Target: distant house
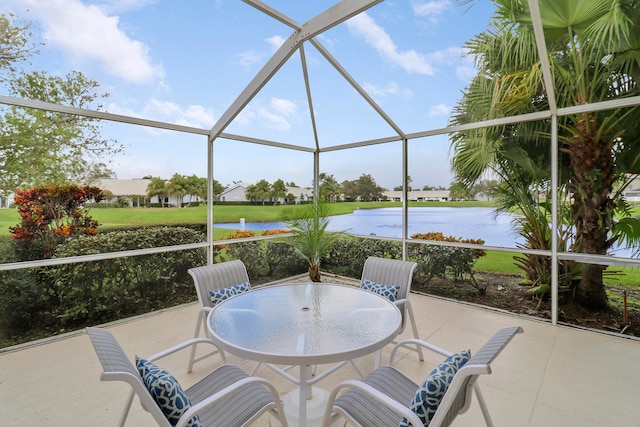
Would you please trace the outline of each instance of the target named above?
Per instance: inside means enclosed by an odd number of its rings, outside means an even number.
[[[94,185],[111,192],[114,196],[107,202],[115,202],[120,198],[124,198],[126,206],[137,207],[143,206],[146,198],[147,200],[147,188],[151,180],[147,179],[105,179],[96,181]],[[183,196],[181,201],[177,196],[164,195],[162,201],[159,195],[154,195],[148,201],[153,204],[163,204],[166,206],[184,206],[193,201],[202,201],[200,197],[189,195]]]
[[[246,189],[250,184],[242,182],[238,182],[226,188],[219,196],[219,200],[223,202],[244,202],[249,201],[246,196]],[[277,202],[282,204],[293,203],[298,203],[305,201],[313,200],[313,190],[309,188],[293,187],[286,187],[287,196],[283,198],[278,198]],[[265,203],[273,203],[277,201],[274,198],[265,199]],[[293,200],[289,200],[289,195],[293,196]]]
[[[409,201],[423,202],[430,201],[446,201],[450,200],[450,192],[447,190],[418,190],[414,191],[409,191],[407,196]],[[384,191],[382,196],[386,196],[388,201],[394,201],[399,202],[403,201],[403,191]]]
[[[297,204],[301,202],[304,202],[313,200],[313,189],[309,188],[295,187],[291,187],[287,186],[287,198],[282,202],[287,203],[293,203]],[[293,200],[288,200],[289,195],[293,195]]]
[[[246,194],[246,188],[250,185],[243,182],[238,182],[229,186],[223,191],[221,193],[218,200],[225,202],[238,202],[247,201]]]
[[[124,198],[126,206],[137,207],[144,206],[144,202],[146,198],[147,188],[151,180],[147,179],[102,179],[95,182],[93,185],[110,192],[113,196],[113,197],[105,202],[116,202],[120,198]],[[159,204],[159,198],[155,195],[154,197]]]
[[[636,176],[631,182],[625,190],[623,194],[625,199],[629,202],[640,202],[640,176]]]
[[[147,191],[147,187],[150,182],[148,179],[104,179],[98,180],[89,185],[99,187],[100,189],[109,191],[113,195],[109,200],[105,200],[102,202],[107,203],[116,202],[120,197],[125,199],[125,205],[136,207],[144,206],[144,202],[146,198]],[[151,199],[153,203],[155,201],[159,203],[159,197],[155,197]],[[12,200],[14,196],[12,196],[6,200]],[[0,199],[0,207],[2,203]]]
[[[113,197],[105,202],[110,203],[115,202],[120,198],[124,199],[125,206],[136,207],[144,206],[145,199],[147,199],[147,188],[151,180],[147,179],[103,179],[96,181],[93,185],[112,193]],[[184,206],[189,200],[190,196],[184,196],[179,204],[179,199],[175,196],[164,195],[164,200],[161,200],[159,195],[155,195],[150,198],[149,202],[153,204],[163,204],[166,206]]]

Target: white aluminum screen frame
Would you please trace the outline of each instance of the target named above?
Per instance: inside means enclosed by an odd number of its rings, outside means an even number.
[[[376,238],[387,240],[396,240],[403,243],[403,256],[406,257],[408,212],[407,191],[408,163],[408,142],[415,139],[519,122],[546,119],[551,119],[552,193],[552,229],[557,231],[558,145],[557,118],[566,115],[629,107],[640,105],[640,96],[561,108],[557,108],[538,4],[537,0],[528,0],[535,37],[549,103],[549,110],[528,114],[507,117],[462,125],[431,129],[407,134],[393,120],[353,78],[315,37],[327,30],[376,5],[383,0],[344,0],[303,24],[298,24],[292,19],[258,0],[242,0],[247,4],[292,28],[293,32],[219,119],[210,129],[199,128],[111,113],[1,95],[0,104],[75,115],[134,125],[144,126],[203,136],[208,140],[208,179],[207,242],[195,244],[101,254],[78,257],[0,264],[0,271],[80,262],[207,247],[209,264],[213,262],[213,250],[215,245],[232,242],[212,241],[213,210],[212,189],[214,173],[213,163],[215,140],[223,139],[313,153],[314,194],[316,201],[319,193],[318,182],[321,153],[395,142],[402,142],[401,158],[403,178],[403,238]],[[300,52],[304,81],[311,118],[315,144],[314,148],[244,136],[223,132],[233,120],[296,51]],[[375,139],[331,146],[322,146],[316,130],[311,87],[308,77],[304,43],[311,43],[336,70],[389,126],[396,133]],[[557,252],[557,235],[554,231],[551,251],[485,246],[481,246],[485,249],[517,253],[527,253],[550,257],[552,261],[552,324],[557,324],[558,285],[558,260],[569,260],[586,263],[640,267],[640,260],[575,253]],[[435,244],[474,248],[478,246],[466,244],[436,243]]]

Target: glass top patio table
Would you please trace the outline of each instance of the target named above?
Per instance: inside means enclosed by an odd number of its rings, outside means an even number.
[[[208,315],[208,327],[212,338],[223,350],[240,357],[264,363],[298,385],[299,389],[285,397],[285,412],[291,424],[296,423],[299,427],[308,426],[307,405],[316,400],[312,407],[317,407],[317,402],[326,402],[326,390],[313,390],[312,385],[341,367],[350,360],[372,353],[390,343],[401,329],[401,314],[397,306],[384,297],[352,286],[318,283],[271,286],[252,290],[232,297],[215,306]],[[299,379],[294,377],[275,365],[298,365],[300,369]],[[311,365],[336,364],[321,374],[311,377]],[[298,413],[294,420],[290,419],[294,412]]]
[[[401,314],[397,307],[387,299],[352,286],[318,283],[281,285],[259,288],[233,297],[217,305],[208,316],[208,326],[215,342],[225,350],[237,356],[261,362],[288,365],[317,365],[349,360],[372,353],[390,343],[397,334],[401,326]]]

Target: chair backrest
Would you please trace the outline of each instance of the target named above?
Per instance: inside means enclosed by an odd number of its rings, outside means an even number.
[[[490,365],[517,333],[523,333],[521,326],[514,326],[501,329],[495,333],[493,337],[481,348],[473,354],[470,360],[458,371],[439,405],[437,411],[431,421],[432,425],[445,426],[450,424],[459,413],[464,413],[468,408],[471,403],[474,385],[480,375],[492,373]]]
[[[189,269],[188,272],[193,278],[199,300],[203,307],[213,307],[213,303],[211,300],[210,292],[232,286],[241,284],[249,281],[247,270],[243,262],[239,260],[233,260]]]
[[[101,381],[123,381],[130,384],[135,393],[139,396],[142,406],[153,416],[157,423],[161,426],[171,427],[171,425],[156,403],[154,399],[148,390],[137,370],[128,358],[114,336],[107,330],[100,328],[86,327],[86,331],[90,338],[96,353],[103,369],[101,376]]]
[[[369,280],[381,284],[393,286],[400,286],[397,299],[400,300],[408,298],[412,282],[413,273],[417,265],[415,262],[375,257],[372,256],[366,259],[363,269],[361,280],[361,285],[364,280]],[[406,310],[404,304],[397,304],[402,314],[402,328],[403,330],[406,322],[405,315]]]

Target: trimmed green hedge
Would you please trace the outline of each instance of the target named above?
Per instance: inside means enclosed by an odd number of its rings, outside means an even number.
[[[66,264],[47,268],[47,274],[59,299],[59,315],[64,324],[82,324],[105,321],[153,310],[172,301],[181,288],[195,294],[193,283],[187,272],[189,268],[206,264],[206,249],[197,249],[79,263]],[[128,231],[118,231],[74,239],[59,247],[55,254],[56,258],[176,245],[203,242],[204,235],[185,227],[147,227]]]
[[[189,268],[206,264],[206,250],[202,248],[193,250],[169,252],[22,270],[0,272],[0,284],[3,290],[0,294],[0,345],[10,345],[75,328],[112,321],[194,300],[196,295],[192,280],[187,272]],[[75,238],[60,245],[53,257],[60,258],[203,242],[206,238],[203,224],[190,226],[167,226],[112,230],[95,235]],[[228,244],[218,248],[217,261],[241,259],[247,267],[252,284],[259,284],[308,272],[307,262],[294,248],[279,239]],[[416,287],[426,285],[432,277],[449,274],[458,279],[469,278],[472,286],[478,286],[473,279],[472,266],[482,251],[433,245],[409,244],[409,258],[419,264],[413,281]],[[321,270],[353,278],[360,278],[365,260],[370,256],[400,259],[402,251],[400,242],[344,236],[335,241],[327,256],[321,260]],[[4,263],[18,261],[14,243],[8,238],[0,240],[0,258]]]

